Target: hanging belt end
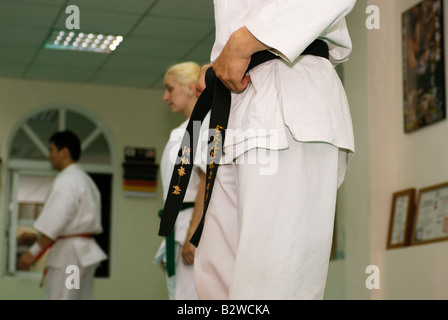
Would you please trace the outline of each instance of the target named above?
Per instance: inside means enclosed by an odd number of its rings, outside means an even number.
[[[159,236],[164,237],[168,237],[171,233],[171,229],[169,230],[164,228],[160,228],[158,234]]]
[[[190,241],[191,245],[192,244],[196,247],[198,247],[202,232],[203,228],[203,223],[200,223],[197,228],[195,232],[191,238]]]
[[[161,221],[158,234],[160,236],[167,237],[171,235],[172,231],[174,226],[168,223],[164,223],[164,221]]]

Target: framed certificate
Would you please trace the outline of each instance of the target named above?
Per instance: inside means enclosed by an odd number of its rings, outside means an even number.
[[[445,183],[425,188],[420,190],[418,200],[411,242],[412,245],[421,244],[430,242],[448,240],[448,183]]]
[[[412,230],[412,222],[415,206],[415,199],[416,189],[412,188],[397,192],[393,194],[389,227],[389,232],[388,236],[387,249],[409,246],[410,242],[410,238]]]

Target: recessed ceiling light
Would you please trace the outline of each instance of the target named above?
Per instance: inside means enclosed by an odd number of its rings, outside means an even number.
[[[115,50],[123,40],[123,37],[118,35],[102,34],[89,33],[77,31],[54,30],[50,35],[45,44],[44,47],[48,49],[65,50],[71,50],[102,53],[108,54]]]

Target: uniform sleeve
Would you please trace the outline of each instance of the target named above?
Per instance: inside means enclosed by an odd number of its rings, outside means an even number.
[[[73,218],[76,214],[78,199],[75,185],[71,181],[68,183],[59,183],[54,185],[53,190],[49,196],[37,220],[34,225],[34,228],[39,232],[54,240],[63,233],[66,226]]]
[[[258,40],[275,49],[282,57],[290,62],[294,61],[305,49],[309,45],[316,39],[320,37],[325,37],[327,33],[336,32],[342,23],[345,27],[345,21],[344,17],[350,13],[357,0],[279,0],[273,2],[261,9],[256,19],[250,21],[245,25],[248,29]]]

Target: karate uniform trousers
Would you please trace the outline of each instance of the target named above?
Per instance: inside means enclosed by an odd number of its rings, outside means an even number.
[[[295,142],[290,135],[290,149],[281,151],[269,151],[253,148],[231,164],[220,166],[210,202],[203,233],[195,257],[195,275],[199,299],[322,299],[325,285],[332,241],[337,188],[342,183],[345,173],[347,153],[329,144]],[[266,163],[270,161],[266,156],[278,159],[278,171],[273,175],[261,175],[260,170],[266,169]]]
[[[345,91],[334,69],[335,65],[348,59],[351,49],[351,43],[344,18],[354,6],[355,0],[285,0],[281,1],[267,0],[215,0],[216,39],[212,51],[211,62],[217,58],[232,32],[244,26],[259,40],[270,47],[280,58],[260,65],[250,71],[251,83],[243,93],[232,93],[232,104],[223,152],[208,210],[203,231],[195,256],[195,278],[199,299],[322,299],[324,291],[331,249],[337,191],[344,178],[347,162],[354,149],[353,129]],[[330,59],[312,56],[299,56],[316,37],[329,44]]]
[[[74,287],[74,282],[73,277],[75,273],[63,267],[52,267],[48,266],[46,267],[45,286],[45,294],[44,298],[47,300],[93,300],[94,276],[96,271],[99,266],[99,263],[83,267],[80,263],[75,250],[67,249],[64,253],[65,266],[73,265],[79,267],[79,288]],[[70,239],[57,240],[62,242],[72,241]]]

